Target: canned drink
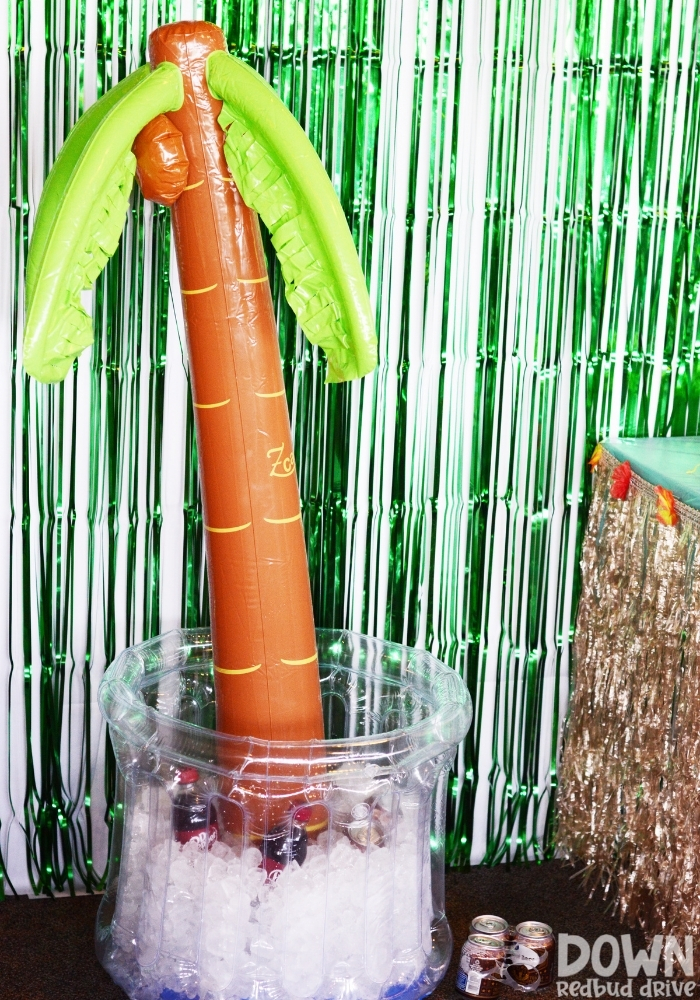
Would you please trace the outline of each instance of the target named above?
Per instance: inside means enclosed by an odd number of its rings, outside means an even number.
[[[468,937],[462,948],[456,983],[456,988],[462,993],[470,996],[490,998],[497,997],[501,991],[502,973],[505,956],[505,945],[503,941],[487,935],[473,934]]]
[[[352,808],[350,821],[347,825],[347,833],[350,839],[358,846],[365,849],[368,843],[373,846],[384,846],[391,834],[393,823],[393,817],[388,811],[376,805],[372,810],[367,803],[359,803]]]
[[[504,918],[493,915],[481,915],[473,919],[471,923],[470,934],[475,934],[484,935],[508,942],[515,939],[515,930],[509,926],[508,922]]]
[[[509,950],[508,960],[506,964],[505,977],[509,984],[521,991],[529,992],[551,984],[552,978],[555,942],[551,926],[535,921],[528,921],[516,925],[516,941]]]

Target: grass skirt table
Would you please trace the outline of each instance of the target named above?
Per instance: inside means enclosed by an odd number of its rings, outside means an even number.
[[[700,935],[700,437],[609,442],[598,452],[593,497],[582,557],[582,588],[574,647],[575,683],[561,769],[558,842],[565,854],[583,860],[614,895],[625,923],[639,922],[648,934]]]

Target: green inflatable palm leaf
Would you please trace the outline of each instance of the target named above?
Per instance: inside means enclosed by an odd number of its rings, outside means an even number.
[[[153,73],[146,65],[115,86],[82,117],[65,142],[44,187],[31,240],[27,269],[27,314],[24,337],[23,360],[26,371],[41,382],[55,382],[64,379],[76,357],[93,341],[92,324],[80,301],[81,291],[90,288],[117,248],[128,207],[136,165],[131,147],[139,131],[157,115],[181,107],[184,96],[181,72],[174,64],[162,63]]]
[[[338,382],[363,376],[375,368],[377,361],[377,342],[367,288],[349,228],[328,175],[304,131],[267,83],[249,66],[224,52],[213,52],[207,60],[207,81],[212,94],[225,103],[219,122],[227,134],[224,149],[229,169],[245,203],[258,213],[269,230],[281,265],[287,299],[308,339],[325,350],[328,361],[327,382]]]

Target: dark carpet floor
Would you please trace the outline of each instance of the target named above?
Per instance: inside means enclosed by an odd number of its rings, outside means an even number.
[[[94,923],[100,897],[83,896],[76,898],[43,899],[11,898],[0,904],[0,1000],[124,1000],[124,993],[112,983],[95,958],[93,946]],[[605,901],[598,894],[591,900],[572,868],[550,861],[542,865],[472,869],[467,872],[448,872],[446,879],[447,912],[453,931],[455,947],[449,972],[433,996],[441,1000],[460,1000],[454,986],[460,947],[467,935],[471,917],[483,913],[496,913],[513,923],[530,919],[544,921],[553,927],[555,933],[581,934],[591,944],[601,934],[619,935],[627,930],[608,912]],[[558,993],[554,986],[538,991],[537,1000],[551,1000]],[[504,1000],[523,1000],[523,995],[504,989]],[[633,932],[635,949],[643,946],[642,934]],[[589,967],[576,976],[581,980],[593,975]],[[644,980],[639,978],[633,986],[635,996]],[[624,981],[622,967],[616,979]]]

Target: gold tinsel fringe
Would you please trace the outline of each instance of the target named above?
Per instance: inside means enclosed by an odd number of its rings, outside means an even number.
[[[615,501],[609,497],[610,478],[618,461],[605,451],[599,465],[582,558],[582,588],[574,645],[574,688],[561,768],[557,842],[566,856],[584,861],[593,876],[615,895],[623,923],[639,923],[648,934],[700,935],[700,579],[700,513],[678,503],[679,523],[673,528],[657,522],[654,487],[633,475],[627,501]]]

